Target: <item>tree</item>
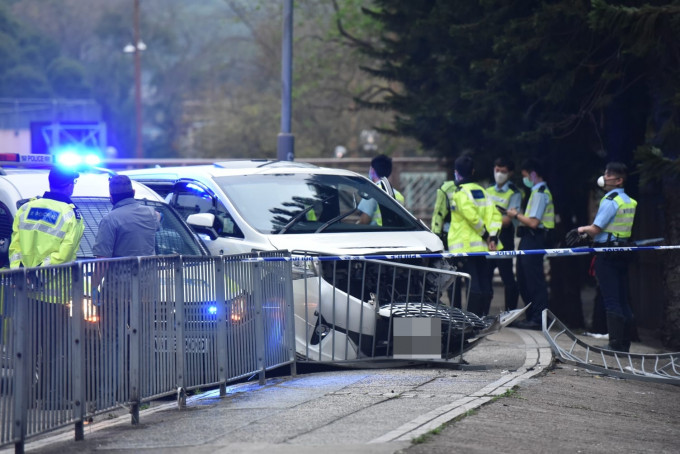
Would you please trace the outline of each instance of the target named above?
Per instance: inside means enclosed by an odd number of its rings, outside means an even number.
[[[76,61],[63,57],[57,44],[46,36],[15,19],[3,1],[0,5],[0,96],[11,98],[72,97],[89,97],[89,87],[85,79],[83,67]]]
[[[612,7],[601,1],[578,1],[518,2],[489,1],[463,2],[376,0],[364,12],[383,25],[378,45],[364,45],[364,52],[377,62],[366,70],[390,82],[390,93],[379,101],[364,100],[364,106],[398,112],[390,132],[413,137],[442,156],[451,158],[468,148],[474,149],[485,173],[493,156],[500,153],[543,158],[549,165],[548,180],[554,195],[563,233],[575,224],[589,223],[586,201],[594,178],[607,160],[619,160],[632,164],[635,147],[648,143],[650,128],[664,133],[662,155],[676,159],[676,106],[669,101],[677,99],[678,14],[676,2],[626,1],[626,7]],[[573,275],[553,275],[552,284],[576,282],[581,280]],[[668,295],[677,302],[677,290]],[[680,324],[672,321],[676,333]],[[553,291],[558,298],[564,291]]]
[[[663,215],[665,219],[664,235],[668,244],[680,245],[680,202],[677,196],[680,190],[680,45],[676,39],[680,34],[680,2],[648,4],[635,8],[610,5],[601,0],[594,0],[590,20],[593,28],[614,36],[621,44],[621,52],[627,60],[637,60],[645,69],[641,75],[649,92],[649,115],[646,122],[646,140],[639,144],[637,152],[643,184],[657,183],[661,188],[664,205]],[[662,269],[667,306],[664,315],[663,338],[665,344],[674,349],[680,349],[680,254],[671,252],[665,255]]]

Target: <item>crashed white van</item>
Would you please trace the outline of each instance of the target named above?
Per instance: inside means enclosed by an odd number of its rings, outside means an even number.
[[[443,323],[459,323],[454,341],[442,325],[443,337],[455,344],[460,333],[473,337],[492,323],[442,304],[440,300],[445,286],[453,282],[453,271],[439,271],[428,267],[433,265],[423,254],[443,252],[443,245],[440,239],[389,195],[368,179],[351,171],[318,167],[303,162],[255,161],[223,161],[209,165],[140,169],[121,172],[157,191],[179,212],[202,238],[213,255],[233,254],[257,251],[289,251],[295,255],[314,256],[317,260],[300,260],[293,263],[297,353],[308,359],[347,359],[392,354],[392,317],[440,317]],[[359,206],[364,200],[376,201],[382,222],[361,225]],[[337,256],[400,255],[400,262],[342,261]],[[422,273],[422,278],[415,278],[417,272]],[[398,267],[407,262],[411,267]]]

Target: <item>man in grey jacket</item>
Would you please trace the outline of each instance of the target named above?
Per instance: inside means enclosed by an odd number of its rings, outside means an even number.
[[[109,182],[110,195],[113,206],[112,211],[104,217],[100,223],[99,228],[93,249],[93,254],[99,258],[125,257],[132,256],[147,256],[155,254],[155,234],[159,227],[159,215],[153,208],[142,204],[134,198],[134,190],[128,176],[122,175],[114,175]]]

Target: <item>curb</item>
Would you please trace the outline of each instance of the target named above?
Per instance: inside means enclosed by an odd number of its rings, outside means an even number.
[[[469,396],[457,400],[451,403],[438,408],[407,423],[381,436],[370,441],[369,444],[382,443],[397,441],[410,441],[431,431],[457,418],[471,410],[475,409],[501,395],[520,383],[541,373],[552,364],[553,358],[552,351],[546,339],[541,331],[531,331],[512,328],[506,328],[511,330],[518,335],[527,347],[525,362],[521,368],[501,378]]]

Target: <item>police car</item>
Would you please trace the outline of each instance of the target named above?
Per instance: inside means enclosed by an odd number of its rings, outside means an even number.
[[[169,204],[184,216],[187,222],[202,238],[212,254],[218,255],[262,251],[284,251],[315,256],[398,255],[401,262],[422,266],[433,266],[436,259],[422,259],[423,254],[444,252],[442,241],[392,197],[369,179],[348,170],[325,168],[301,162],[252,160],[218,162],[213,165],[163,167],[122,171],[132,179],[146,184],[164,197]],[[452,308],[443,311],[437,300],[426,303],[422,295],[435,292],[436,282],[414,283],[407,269],[399,269],[395,279],[377,276],[379,266],[367,266],[367,275],[333,261],[302,261],[293,264],[293,282],[297,352],[304,357],[319,359],[353,359],[370,355],[362,345],[370,343],[381,329],[388,330],[393,316],[436,316],[449,323]],[[380,222],[361,223],[361,205],[371,199],[380,212]],[[473,327],[473,335],[489,325],[472,314],[458,314],[466,327]],[[410,313],[408,305],[394,299],[395,295],[417,294],[416,313]]]
[[[75,186],[72,199],[86,224],[77,259],[93,259],[92,249],[100,221],[112,208],[109,196],[108,185],[109,175],[81,173]],[[0,238],[10,242],[13,220],[19,206],[49,190],[47,171],[9,171],[0,177]],[[157,241],[156,253],[160,255],[166,254],[201,255],[207,254],[207,250],[186,225],[159,195],[144,185],[133,181],[134,196],[145,204],[152,206],[161,214],[165,225],[180,237],[180,241],[176,241],[171,245]]]
[[[186,256],[208,256],[210,252],[174,209],[169,206],[158,194],[144,185],[133,181],[132,183],[136,198],[146,205],[153,207],[161,216],[161,228],[156,235],[156,255],[180,254]],[[77,255],[78,260],[95,258],[92,251],[100,221],[112,209],[108,186],[109,175],[105,173],[81,173],[74,187],[72,199],[84,221],[84,232]],[[11,236],[13,220],[18,208],[33,197],[40,196],[49,189],[48,170],[20,169],[6,169],[0,176],[0,237],[9,243]],[[216,305],[210,301],[198,301],[194,303],[188,301],[184,307],[194,315],[192,326],[186,329],[186,352],[195,356],[200,360],[214,355],[216,346],[214,341]],[[88,325],[93,327],[102,322],[90,299],[90,285],[86,284],[84,308]],[[184,282],[192,289],[185,294],[205,294],[211,283],[204,280],[195,278]],[[168,333],[164,334],[160,333],[155,340],[156,346],[168,343]],[[200,383],[203,377],[186,377]],[[158,300],[166,300],[162,293]],[[167,286],[160,285],[161,291]],[[197,367],[195,373],[200,374]]]

